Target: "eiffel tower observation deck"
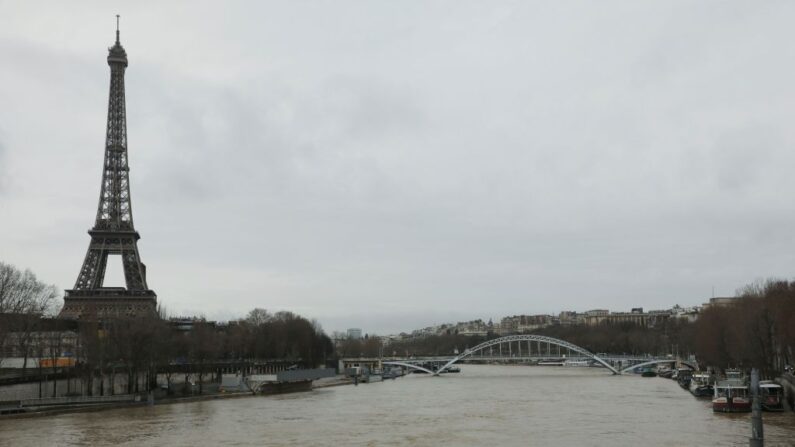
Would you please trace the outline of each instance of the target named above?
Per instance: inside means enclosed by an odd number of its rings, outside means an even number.
[[[117,17],[116,42],[109,50],[107,60],[110,70],[110,87],[102,181],[95,224],[88,232],[91,238],[87,252],[73,289],[65,291],[64,305],[60,313],[59,318],[76,319],[103,320],[112,318],[156,315],[156,293],[148,287],[146,279],[146,267],[141,261],[137,245],[140,235],[134,228],[130,192],[126,120],[124,75],[128,62],[126,51],[120,43]],[[123,267],[126,287],[103,287],[109,256],[119,256]]]

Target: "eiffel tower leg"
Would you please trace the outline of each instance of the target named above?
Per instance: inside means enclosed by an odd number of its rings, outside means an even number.
[[[96,275],[94,288],[99,288],[103,287],[107,266],[108,252],[105,250],[101,250],[100,254],[99,267]]]
[[[103,250],[90,247],[88,248],[82,267],[74,288],[77,289],[93,289],[101,287],[103,282],[105,269],[107,262],[107,253]]]
[[[121,252],[126,284],[128,290],[146,290],[147,288],[146,282],[142,270],[137,251],[137,247],[130,248],[126,248]]]

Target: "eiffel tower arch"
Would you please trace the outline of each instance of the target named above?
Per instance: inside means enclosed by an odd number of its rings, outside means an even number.
[[[110,47],[107,61],[110,68],[110,86],[102,180],[97,212],[94,227],[87,232],[91,238],[87,252],[73,289],[65,291],[64,305],[60,313],[59,318],[100,320],[117,317],[156,315],[156,293],[148,287],[146,279],[146,268],[141,260],[137,244],[141,236],[134,228],[130,194],[124,76],[128,62],[126,52],[120,43],[117,21],[116,40],[114,46]],[[114,255],[121,256],[126,287],[104,287],[108,257]]]

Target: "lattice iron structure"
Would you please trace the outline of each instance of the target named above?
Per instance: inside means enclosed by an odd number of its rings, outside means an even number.
[[[141,235],[134,229],[130,194],[126,118],[125,88],[124,77],[128,61],[126,52],[120,43],[117,17],[116,42],[110,49],[107,60],[111,73],[105,148],[101,189],[94,227],[88,231],[91,239],[83,264],[73,289],[65,291],[64,305],[59,317],[78,319],[104,319],[125,316],[155,315],[156,311],[156,295],[148,286],[146,280],[146,267],[141,261],[137,244]],[[103,287],[109,255],[119,255],[122,262],[126,287]]]

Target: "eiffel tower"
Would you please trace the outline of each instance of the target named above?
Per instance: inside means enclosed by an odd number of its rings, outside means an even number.
[[[156,315],[156,294],[147,286],[145,265],[141,262],[137,245],[141,235],[134,229],[130,195],[128,160],[124,76],[128,62],[126,52],[120,43],[117,15],[116,42],[109,50],[107,61],[110,68],[110,88],[102,182],[97,213],[94,227],[88,231],[91,239],[83,264],[73,289],[65,291],[64,305],[58,317],[70,319],[104,320],[113,318]],[[109,255],[119,255],[123,266],[126,287],[103,287]]]

